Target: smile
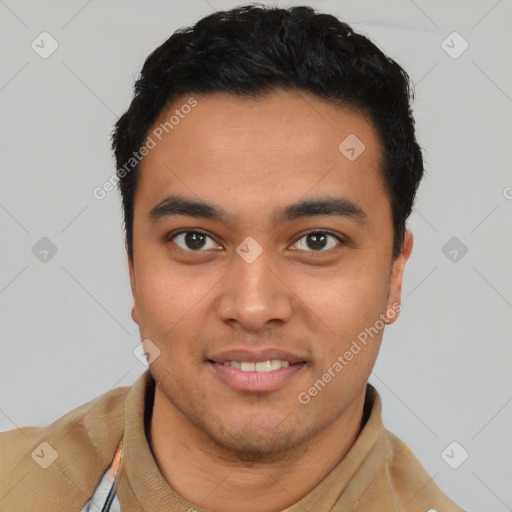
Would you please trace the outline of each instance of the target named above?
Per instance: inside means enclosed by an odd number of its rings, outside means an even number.
[[[227,361],[223,363],[226,366],[230,366],[245,372],[255,371],[264,373],[273,371],[278,370],[281,368],[287,367],[291,364],[287,361],[274,359],[275,360],[269,360],[256,362],[234,361]]]
[[[292,363],[285,360],[277,360],[273,359],[269,360],[254,362],[248,361],[229,361],[221,362],[207,361],[208,365],[212,370],[217,378],[233,389],[240,391],[254,393],[275,391],[280,389],[287,385],[306,367],[307,363],[304,361]]]

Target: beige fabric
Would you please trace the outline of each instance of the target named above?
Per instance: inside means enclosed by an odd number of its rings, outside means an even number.
[[[17,512],[78,511],[92,494],[103,472],[110,462],[118,442],[123,436],[123,451],[118,492],[122,512],[159,511],[202,512],[206,510],[184,499],[169,486],[159,471],[146,438],[144,428],[145,395],[154,383],[148,370],[132,386],[113,390],[75,409],[46,428],[27,427],[0,434],[0,511]],[[378,512],[398,511],[405,512],[425,512],[431,508],[439,512],[463,511],[444,495],[425,471],[406,445],[384,428],[381,419],[381,400],[375,389],[368,384],[367,407],[372,411],[358,438],[342,461],[319,485],[285,512],[325,511]]]

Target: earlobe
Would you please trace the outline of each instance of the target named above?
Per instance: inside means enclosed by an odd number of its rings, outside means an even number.
[[[390,281],[387,307],[385,323],[389,325],[397,320],[401,307],[401,296],[403,277],[406,263],[411,254],[413,245],[413,235],[410,230],[406,230],[401,251],[393,263]]]

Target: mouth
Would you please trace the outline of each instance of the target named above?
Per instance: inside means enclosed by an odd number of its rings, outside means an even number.
[[[240,358],[220,360],[208,359],[207,363],[213,372],[222,382],[235,390],[254,393],[275,391],[282,388],[290,383],[308,364],[306,360],[298,360],[297,356],[289,359],[268,359],[254,360],[256,356],[248,357],[246,356],[244,360]]]
[[[280,360],[276,359],[270,360],[253,362],[249,361],[226,361],[222,363],[225,366],[229,366],[240,370],[244,372],[252,372],[267,373],[272,371],[276,371],[282,368],[290,367],[290,362],[285,360]],[[298,364],[305,363],[305,361],[295,363],[291,364]],[[215,361],[210,361],[213,363]]]

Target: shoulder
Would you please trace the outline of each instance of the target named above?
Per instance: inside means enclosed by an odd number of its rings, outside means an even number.
[[[395,494],[404,508],[404,512],[411,510],[435,509],[445,512],[463,512],[463,509],[458,506],[441,491],[434,479],[427,472],[408,446],[394,434],[386,430],[387,439],[390,446],[392,455],[389,466],[389,479]]]
[[[0,501],[10,510],[30,509],[45,510],[58,510],[73,506],[78,508],[86,501],[88,493],[92,493],[103,471],[110,460],[124,429],[124,403],[129,387],[122,387],[110,391],[74,409],[46,427],[23,427],[8,431],[0,434],[0,456],[2,460],[0,467]]]

